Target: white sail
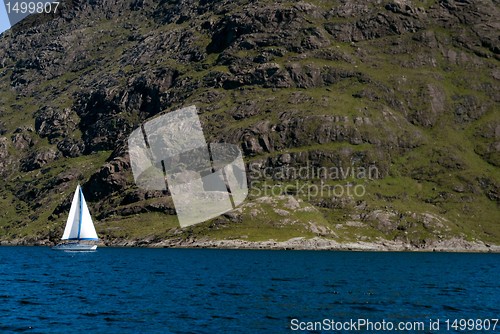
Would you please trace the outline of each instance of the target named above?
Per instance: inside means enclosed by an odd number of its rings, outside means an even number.
[[[78,185],[75,192],[63,235],[62,240],[98,240],[97,234],[94,227],[91,216],[84,198],[80,185]]]
[[[80,239],[89,240],[97,240],[98,238],[92,219],[88,208],[82,192],[80,189],[82,210],[81,221],[80,233],[79,237]]]
[[[79,207],[80,207],[79,202],[80,185],[78,185],[74,194],[70,210],[63,235],[61,240],[66,240],[74,238],[78,235],[78,230],[80,210]]]

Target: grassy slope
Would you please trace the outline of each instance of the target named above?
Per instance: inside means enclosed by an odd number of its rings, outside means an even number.
[[[125,217],[110,217],[97,223],[98,232],[110,239],[120,238],[208,236],[214,238],[244,238],[250,240],[283,240],[299,236],[310,237],[320,233],[311,231],[310,222],[327,228],[326,236],[341,240],[388,238],[419,242],[427,238],[457,236],[500,244],[500,215],[498,203],[487,198],[483,191],[477,189],[477,178],[488,177],[498,184],[500,180],[500,170],[482,159],[474,150],[482,141],[476,134],[482,125],[498,118],[497,104],[491,104],[490,98],[475,87],[487,83],[497,85],[489,73],[499,62],[494,59],[481,59],[484,65],[467,68],[449,63],[437,49],[421,49],[420,53],[436,60],[435,65],[402,66],[413,58],[407,53],[387,54],[387,47],[396,39],[411,45],[411,34],[356,43],[355,48],[347,43],[332,42],[331,47],[349,56],[355,63],[325,60],[311,56],[299,61],[305,64],[350,69],[354,67],[379,84],[396,88],[397,94],[412,101],[416,109],[425,107],[429,102],[418,99],[418,90],[430,83],[440,87],[445,91],[447,112],[439,117],[435,128],[424,128],[407,123],[385,122],[386,126],[395,133],[416,129],[423,134],[424,145],[402,154],[388,151],[389,175],[381,180],[349,180],[355,182],[364,182],[368,192],[362,199],[350,200],[335,209],[316,208],[303,212],[288,209],[290,217],[277,214],[274,209],[283,207],[279,198],[271,204],[261,203],[254,197],[242,210],[240,222],[218,219],[181,231],[177,230],[175,217],[157,213],[150,213]],[[121,71],[127,74],[119,76],[125,84],[127,76],[131,77],[141,70],[130,64],[119,64],[126,52],[137,46],[138,42],[127,40],[128,31],[121,29],[123,22],[138,26],[138,33],[147,35],[150,29],[158,29],[166,33],[183,27],[176,25],[161,26],[151,22],[144,23],[138,13],[116,19],[119,23],[103,20],[83,29],[80,34],[87,37],[81,42],[90,44],[89,58],[102,59],[103,66],[92,65],[82,70],[66,73],[41,83],[32,96],[19,96],[9,87],[11,70],[7,69],[0,78],[1,117],[10,135],[17,127],[34,127],[32,114],[45,103],[58,108],[71,107],[75,93],[89,83],[83,78]],[[50,231],[57,233],[62,230],[64,218],[50,221],[49,217],[57,205],[67,198],[78,180],[69,181],[65,192],[47,193],[51,181],[63,171],[77,169],[81,172],[80,181],[86,181],[105,161],[111,152],[101,152],[94,155],[70,159],[61,159],[29,173],[14,172],[0,182],[0,238],[44,236]],[[224,95],[215,112],[201,116],[208,126],[216,114],[229,121],[226,111],[245,101],[254,99],[263,109],[279,105],[273,113],[261,113],[241,121],[231,121],[226,130],[246,128],[262,120],[276,121],[279,111],[292,107],[305,115],[312,112],[318,115],[365,116],[381,121],[382,102],[352,97],[360,89],[377,87],[356,82],[342,81],[327,88],[269,90],[260,87],[230,92],[219,89]],[[491,105],[488,110],[479,120],[464,124],[456,124],[451,113],[452,97],[457,94],[472,94],[482,103]],[[208,68],[177,63],[162,56],[151,68],[177,68],[181,73],[181,77],[194,81],[213,71],[228,71],[226,66],[213,67],[217,55],[209,55],[203,62]],[[366,153],[374,151],[371,144],[326,143],[287,149],[283,152],[265,153],[256,157],[246,157],[247,161],[262,160],[283,153],[314,151],[336,152],[345,149]],[[12,194],[23,185],[43,195],[43,201],[35,208]],[[462,169],[447,169],[435,161],[452,156],[461,162]],[[388,212],[392,227],[386,228],[370,213],[376,210]],[[289,100],[294,91],[311,98],[291,106]],[[185,104],[196,103],[203,108],[196,97],[209,89],[202,88],[188,97]],[[275,61],[281,65],[297,61],[294,54],[290,53]],[[39,139],[33,150],[38,151],[50,146],[46,139]],[[473,190],[463,193],[453,190],[458,185],[474,185]],[[434,32],[441,38],[449,38],[448,31],[436,28]],[[425,213],[439,217],[430,225],[425,223]],[[208,44],[208,36],[200,35],[197,40],[200,45]],[[11,145],[10,154],[18,159],[19,155]],[[240,57],[249,57],[251,52],[242,51]],[[256,206],[259,214],[251,214],[252,205]],[[473,52],[455,49],[472,57]],[[330,183],[345,184],[348,180]],[[77,137],[82,135],[77,132],[70,135]],[[111,38],[107,31],[114,31]],[[302,206],[311,206],[303,201]],[[365,54],[360,56],[358,48]]]

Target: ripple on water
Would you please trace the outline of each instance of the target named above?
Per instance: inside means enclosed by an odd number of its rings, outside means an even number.
[[[272,276],[271,281],[284,282],[292,282],[296,280],[294,278],[280,277],[273,277]]]
[[[355,310],[365,311],[370,312],[377,312],[381,311],[381,310],[375,307],[370,306],[366,305],[352,305],[351,308]]]
[[[459,312],[463,310],[461,309],[453,306],[447,305],[442,305],[442,308],[447,311]]]
[[[229,316],[224,315],[220,315],[214,314],[215,315],[211,315],[212,320],[213,319],[217,319],[232,320],[237,320],[237,318]]]
[[[4,326],[5,325],[0,325],[0,332],[5,333],[14,332],[18,333],[23,332],[31,332],[33,331],[33,327],[31,326],[14,326],[10,325]]]
[[[42,305],[44,304],[35,301],[31,299],[27,299],[23,298],[23,299],[18,300],[18,303],[22,305],[30,305],[37,306]]]

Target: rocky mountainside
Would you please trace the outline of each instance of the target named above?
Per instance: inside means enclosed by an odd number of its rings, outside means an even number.
[[[418,249],[450,240],[473,243],[500,244],[500,77],[499,2],[495,0],[370,0],[248,1],[176,0],[151,1],[141,0],[64,1],[56,14],[30,16],[0,36],[0,240],[47,244],[60,238],[76,183],[82,183],[99,233],[106,243],[150,244],[166,239],[189,242],[197,240],[238,239],[251,241],[322,237],[340,242],[399,242]],[[126,138],[138,125],[163,113],[196,104],[208,141],[239,144],[248,164],[250,196],[240,208],[221,217],[188,229],[179,229],[169,192],[142,191],[133,183]],[[359,172],[303,178],[278,172],[302,169]],[[365,169],[375,174],[359,175]],[[358,186],[356,194],[345,193]]]

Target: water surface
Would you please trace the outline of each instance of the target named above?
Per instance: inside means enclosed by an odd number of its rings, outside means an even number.
[[[95,253],[65,253],[42,247],[0,247],[0,332],[65,333],[282,333],[291,332],[291,320],[310,321],[321,321],[326,318],[345,322],[350,319],[367,318],[373,321],[427,321],[431,319],[500,318],[500,254],[399,253],[304,251],[205,250],[201,249],[145,249],[101,248]]]

